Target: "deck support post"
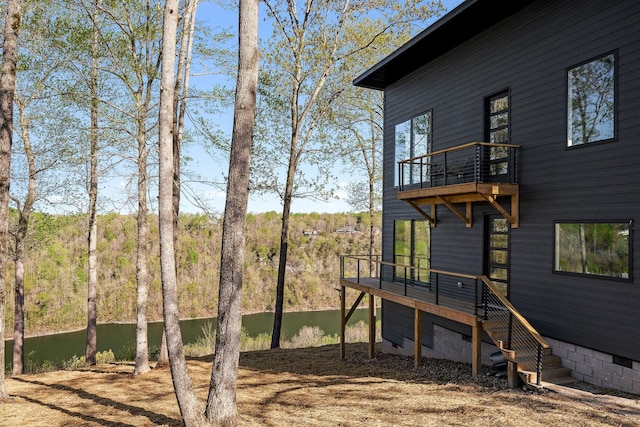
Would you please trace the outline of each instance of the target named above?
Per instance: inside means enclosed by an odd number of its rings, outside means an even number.
[[[414,365],[416,369],[420,366],[422,357],[422,347],[421,343],[422,331],[422,313],[417,307],[414,310]]]
[[[376,319],[375,302],[375,298],[373,294],[369,294],[369,358],[373,360],[375,352],[376,328]]]
[[[482,330],[481,323],[476,320],[476,324],[472,326],[472,375],[476,376],[480,375],[481,371],[482,350],[482,341],[481,336]]]
[[[346,349],[345,344],[345,333],[346,321],[345,317],[346,309],[346,287],[341,284],[340,293],[341,304],[340,341],[340,357],[343,361],[345,358]]]
[[[517,367],[517,363],[510,360],[507,363],[507,381],[508,387],[513,389],[518,388],[519,382],[519,377]]]
[[[518,364],[515,360],[515,351],[506,349],[501,349],[507,360],[507,384],[509,388],[517,388],[519,384]]]

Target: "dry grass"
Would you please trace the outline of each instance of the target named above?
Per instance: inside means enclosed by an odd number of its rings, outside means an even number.
[[[640,425],[640,400],[630,401],[637,406],[624,407],[610,401],[577,399],[550,392],[537,392],[507,389],[504,381],[490,377],[470,378],[470,365],[425,359],[425,365],[418,370],[413,369],[412,359],[380,354],[373,360],[366,359],[366,344],[348,344],[347,349],[348,360],[341,362],[337,345],[312,348],[256,351],[242,354],[238,382],[238,409],[242,426],[411,426],[636,426]],[[168,370],[156,370],[134,378],[130,364],[110,364],[87,370],[54,372],[6,379],[6,388],[13,398],[0,404],[0,426],[181,426],[180,418]],[[211,366],[210,357],[189,361],[192,382],[204,405],[208,386]]]

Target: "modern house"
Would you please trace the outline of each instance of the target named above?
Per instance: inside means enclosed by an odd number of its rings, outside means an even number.
[[[537,386],[564,376],[640,395],[640,260],[635,222],[640,219],[640,1],[630,0],[467,0],[355,80],[355,85],[385,92],[383,239],[381,258],[343,256],[341,278],[343,308],[349,299],[344,289],[355,289],[364,295],[382,299],[382,338],[386,350],[416,355],[416,364],[423,355],[471,362],[475,373],[498,348],[509,361],[510,382],[524,381]]]

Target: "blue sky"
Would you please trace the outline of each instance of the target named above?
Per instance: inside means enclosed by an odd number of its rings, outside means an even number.
[[[350,211],[350,206],[346,203],[344,189],[348,183],[354,177],[338,174],[340,180],[335,198],[325,202],[319,202],[306,199],[295,199],[292,205],[292,212],[296,213],[319,212],[333,213]],[[213,2],[203,2],[198,7],[197,18],[200,22],[205,21],[210,27],[229,28],[235,33],[237,29],[237,14],[235,10],[223,10]],[[187,153],[195,160],[190,166],[212,181],[220,181],[221,177],[227,173],[228,166],[224,160],[212,158],[198,147],[186,148]],[[281,211],[281,200],[275,195],[260,196],[250,196],[249,207],[249,212]],[[224,191],[208,187],[200,187],[199,190],[204,194],[208,204],[213,211],[219,213],[223,213],[225,195]],[[230,134],[233,116],[232,111],[228,110],[216,117],[210,117],[213,121],[217,122],[224,131]],[[444,0],[442,2],[448,12],[460,4],[463,0]],[[261,34],[266,35],[271,33],[271,26],[266,20],[260,20]],[[200,210],[185,202],[181,208],[183,212],[200,212]],[[191,84],[196,87],[207,83],[201,79],[194,76]],[[193,73],[198,71],[194,68]]]

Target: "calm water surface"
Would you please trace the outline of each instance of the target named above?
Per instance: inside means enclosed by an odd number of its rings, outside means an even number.
[[[46,360],[58,362],[71,359],[75,355],[80,356],[84,355],[86,339],[86,330],[25,339],[26,366],[31,362],[38,364]],[[291,338],[304,326],[317,326],[328,335],[339,334],[340,324],[340,310],[335,310],[322,311],[285,313],[283,317],[282,332],[283,339]],[[116,355],[124,353],[135,353],[135,324],[100,324],[97,328],[97,341],[98,351],[105,351],[111,349]],[[260,313],[243,316],[243,327],[252,338],[264,333],[272,333],[274,313]],[[210,323],[215,327],[216,318],[202,319],[181,321],[181,330],[184,344],[194,342],[203,335],[203,330]],[[159,347],[162,333],[162,323],[150,323],[148,329],[149,347]],[[349,320],[349,326],[361,320],[367,323],[368,317],[368,309],[358,309]],[[12,341],[7,341],[5,351],[5,366],[10,369],[12,357],[13,345]]]

